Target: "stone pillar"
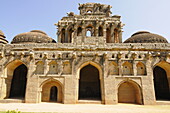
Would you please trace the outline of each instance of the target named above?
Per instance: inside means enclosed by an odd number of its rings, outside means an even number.
[[[143,104],[146,105],[151,105],[156,104],[155,92],[154,89],[153,76],[153,72],[151,64],[152,61],[151,60],[153,59],[149,58],[148,57],[146,64],[147,75],[148,76],[142,77],[142,85],[143,99]]]
[[[123,74],[122,70],[123,68],[122,67],[122,62],[120,58],[118,61],[118,63],[119,75],[120,76],[122,76],[122,72]]]
[[[6,78],[4,77],[0,77],[0,88],[1,86],[0,91],[0,99],[4,99],[7,95],[8,97],[7,92],[7,85],[5,81]]]
[[[103,27],[103,38],[104,36],[103,40],[104,38],[104,43],[106,43],[107,34],[107,30],[106,27]]]
[[[77,83],[76,85],[77,79],[72,76],[74,75],[70,76],[66,76],[65,79],[63,92],[64,94],[64,98],[63,103],[66,104],[76,104],[76,93],[77,87],[76,89]]]
[[[123,74],[122,69],[123,71],[122,65],[121,54],[120,53],[116,55],[119,55],[117,56],[118,62],[119,75],[120,76],[122,76],[122,72]]]
[[[134,59],[133,61],[133,75],[136,76],[137,76],[137,66],[136,65],[137,63]]]
[[[85,26],[82,26],[82,43],[86,42],[85,41],[86,34],[86,30]]]
[[[27,80],[26,90],[25,101],[27,103],[38,103],[38,75],[34,75],[34,70],[35,72],[36,67],[34,59],[33,58],[30,62],[28,69]]]
[[[62,32],[61,29],[58,29],[57,36],[58,34],[58,43],[61,43],[61,36]]]
[[[111,29],[111,43],[115,43],[114,37],[115,39],[114,34],[114,30],[115,28],[112,24]]]
[[[114,96],[116,92],[115,93],[116,89],[115,91],[113,85],[113,80],[111,76],[108,76],[108,62],[107,53],[105,53],[103,57],[105,57],[102,59],[104,60],[103,63],[104,70],[103,68],[104,72],[103,70],[103,76],[100,80],[101,82],[101,86],[103,86],[101,90],[102,92],[101,91],[102,97],[102,103],[105,104],[115,104],[114,97]]]
[[[69,39],[68,41],[68,29],[66,27],[65,32],[65,38],[64,43],[68,43]]]
[[[44,60],[44,75],[47,75],[49,71],[49,64],[48,66],[49,63],[46,57]]]
[[[72,39],[72,43],[74,43],[75,45],[76,41],[77,33],[78,28],[76,24],[73,29],[74,30]]]
[[[119,43],[122,43],[122,30],[118,30],[119,35],[118,33]]]
[[[99,32],[98,30],[100,30],[98,28],[100,27],[96,26],[95,33],[96,38],[95,36],[96,41],[96,45],[100,44],[99,43],[99,34],[98,36]]]

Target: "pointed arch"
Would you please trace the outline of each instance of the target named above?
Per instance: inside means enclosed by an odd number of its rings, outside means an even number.
[[[65,31],[64,27],[61,31],[61,43],[65,43],[66,39]]]
[[[106,43],[111,43],[111,32],[110,28],[107,28],[106,31]]]
[[[94,29],[92,25],[88,25],[86,28],[86,37],[90,37],[94,36]]]
[[[137,68],[137,75],[146,75],[146,67],[142,62],[138,62],[136,66]]]
[[[101,26],[99,26],[98,32],[98,36],[103,36],[103,27]]]
[[[88,65],[87,65],[81,69],[80,73],[79,86],[79,99],[83,99],[96,100],[101,100],[101,91],[100,84],[99,73],[98,69],[90,64]]]
[[[119,43],[119,36],[118,29],[116,27],[114,30],[114,41],[115,43]]]
[[[14,71],[19,65],[23,64],[28,68],[25,62],[22,61],[17,59],[15,60],[14,60],[6,64],[5,68],[5,72],[6,76],[12,76]]]
[[[142,99],[143,100],[141,87],[135,82],[131,80],[127,81],[122,81],[118,86],[118,103],[132,103],[139,104],[143,104],[143,103]]]
[[[156,100],[170,100],[170,67],[169,69],[170,65],[168,62],[162,61],[154,65],[153,70],[154,82],[155,94]]]
[[[5,81],[6,84],[3,84],[7,87],[3,87],[6,89],[4,89],[5,93],[3,94],[2,98],[20,98],[24,99],[25,97],[26,88],[27,80],[27,74],[28,70],[27,66],[23,61],[19,60],[15,60],[13,61],[8,63],[5,67],[5,76],[7,77]]]
[[[61,82],[57,80],[53,79],[49,79],[45,81],[40,85],[40,87],[42,91],[41,95],[40,98],[41,96],[41,101],[44,102],[48,102],[52,101],[50,100],[52,97],[56,97],[56,101],[54,102],[59,102],[60,104],[63,100],[63,93],[62,89],[63,91],[63,86]],[[53,92],[51,91],[52,89],[53,88],[56,87],[57,88],[56,91]]]
[[[78,27],[77,32],[77,36],[82,36],[82,27]]]
[[[66,43],[71,43],[72,41],[74,31],[72,27],[68,30],[68,39]]]
[[[79,66],[77,73],[78,77],[77,75],[78,79],[78,83],[81,78],[82,75],[83,77],[83,73],[86,74],[83,72],[87,72],[83,70],[87,70],[85,69],[89,70],[87,69],[92,70],[94,69],[94,71],[95,69],[94,74],[97,74],[98,71],[98,75],[96,76],[99,76],[95,79],[96,81],[98,77],[99,82],[98,83],[99,86],[95,86],[98,87],[97,90],[99,87],[100,91],[98,94],[101,96],[99,96],[101,101],[104,102],[104,97],[103,92],[104,94],[103,87],[103,80],[102,73],[103,75],[102,69],[100,65],[101,64],[96,63],[92,61],[88,61],[83,63]],[[81,98],[79,98],[79,93],[80,93],[78,90],[77,95],[77,100]],[[79,91],[80,89],[80,83],[79,85]],[[87,79],[87,83],[88,81],[89,80],[91,79]],[[94,85],[89,85],[92,86]],[[92,89],[94,88],[89,88]]]
[[[14,73],[12,79],[11,85],[9,98],[25,98],[26,87],[27,81],[27,74],[28,70],[26,66],[23,64],[19,65],[14,71]]]
[[[127,62],[124,62],[122,66],[123,66],[123,73],[121,74],[126,75],[132,75],[133,74],[133,70],[132,65],[130,62],[126,61]]]

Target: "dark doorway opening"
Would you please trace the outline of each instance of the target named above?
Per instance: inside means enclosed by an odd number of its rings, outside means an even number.
[[[158,66],[157,65],[154,69],[153,74],[154,72],[154,82],[155,92],[156,100],[170,100],[170,96],[169,85],[166,72],[164,69]]]
[[[99,72],[97,68],[91,65],[86,65],[88,66],[83,67],[80,72],[79,88],[79,99],[82,100],[101,100],[101,94],[100,85]]]
[[[23,64],[19,66],[14,70],[11,86],[9,98],[18,98],[20,99],[25,98],[26,85],[27,81],[27,67]]]
[[[50,101],[53,102],[57,102],[57,98],[58,90],[56,86],[52,86],[50,90]]]

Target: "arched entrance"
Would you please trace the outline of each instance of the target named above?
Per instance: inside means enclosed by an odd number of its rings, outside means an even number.
[[[50,90],[50,100],[51,102],[55,102],[56,101],[57,103],[57,98],[58,90],[56,86],[52,86]]]
[[[170,96],[169,85],[166,71],[162,68],[158,66],[156,66],[153,71],[154,77],[154,82],[155,92],[156,100],[170,100]]]
[[[99,71],[98,69],[90,64],[87,65],[80,70],[80,74],[79,87],[79,100],[101,100],[101,90],[100,86]]]
[[[23,64],[21,64],[21,65],[17,67],[14,71],[11,85],[10,93],[9,98],[25,98],[26,85],[27,81],[27,71],[28,71],[26,66]]]
[[[118,91],[118,102],[121,103],[129,103],[142,104],[142,100],[141,91],[138,85],[135,83],[127,81],[124,82],[119,86]]]
[[[42,94],[41,98],[42,102],[62,102],[62,96],[63,98],[62,90],[62,86],[60,82],[56,80],[49,80],[45,81],[41,86],[42,88],[42,92],[41,96]]]

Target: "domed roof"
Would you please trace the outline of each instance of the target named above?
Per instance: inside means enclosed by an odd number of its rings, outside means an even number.
[[[50,37],[44,32],[39,30],[32,30],[32,31],[24,33],[19,34],[14,37],[11,43],[13,44],[28,43],[56,43],[56,41]]]
[[[131,37],[124,41],[124,43],[168,43],[168,41],[163,37],[159,35],[155,34],[145,31],[140,31],[135,33],[131,36]]]
[[[0,30],[0,43],[7,44],[9,42],[4,38],[6,38],[3,32]]]

